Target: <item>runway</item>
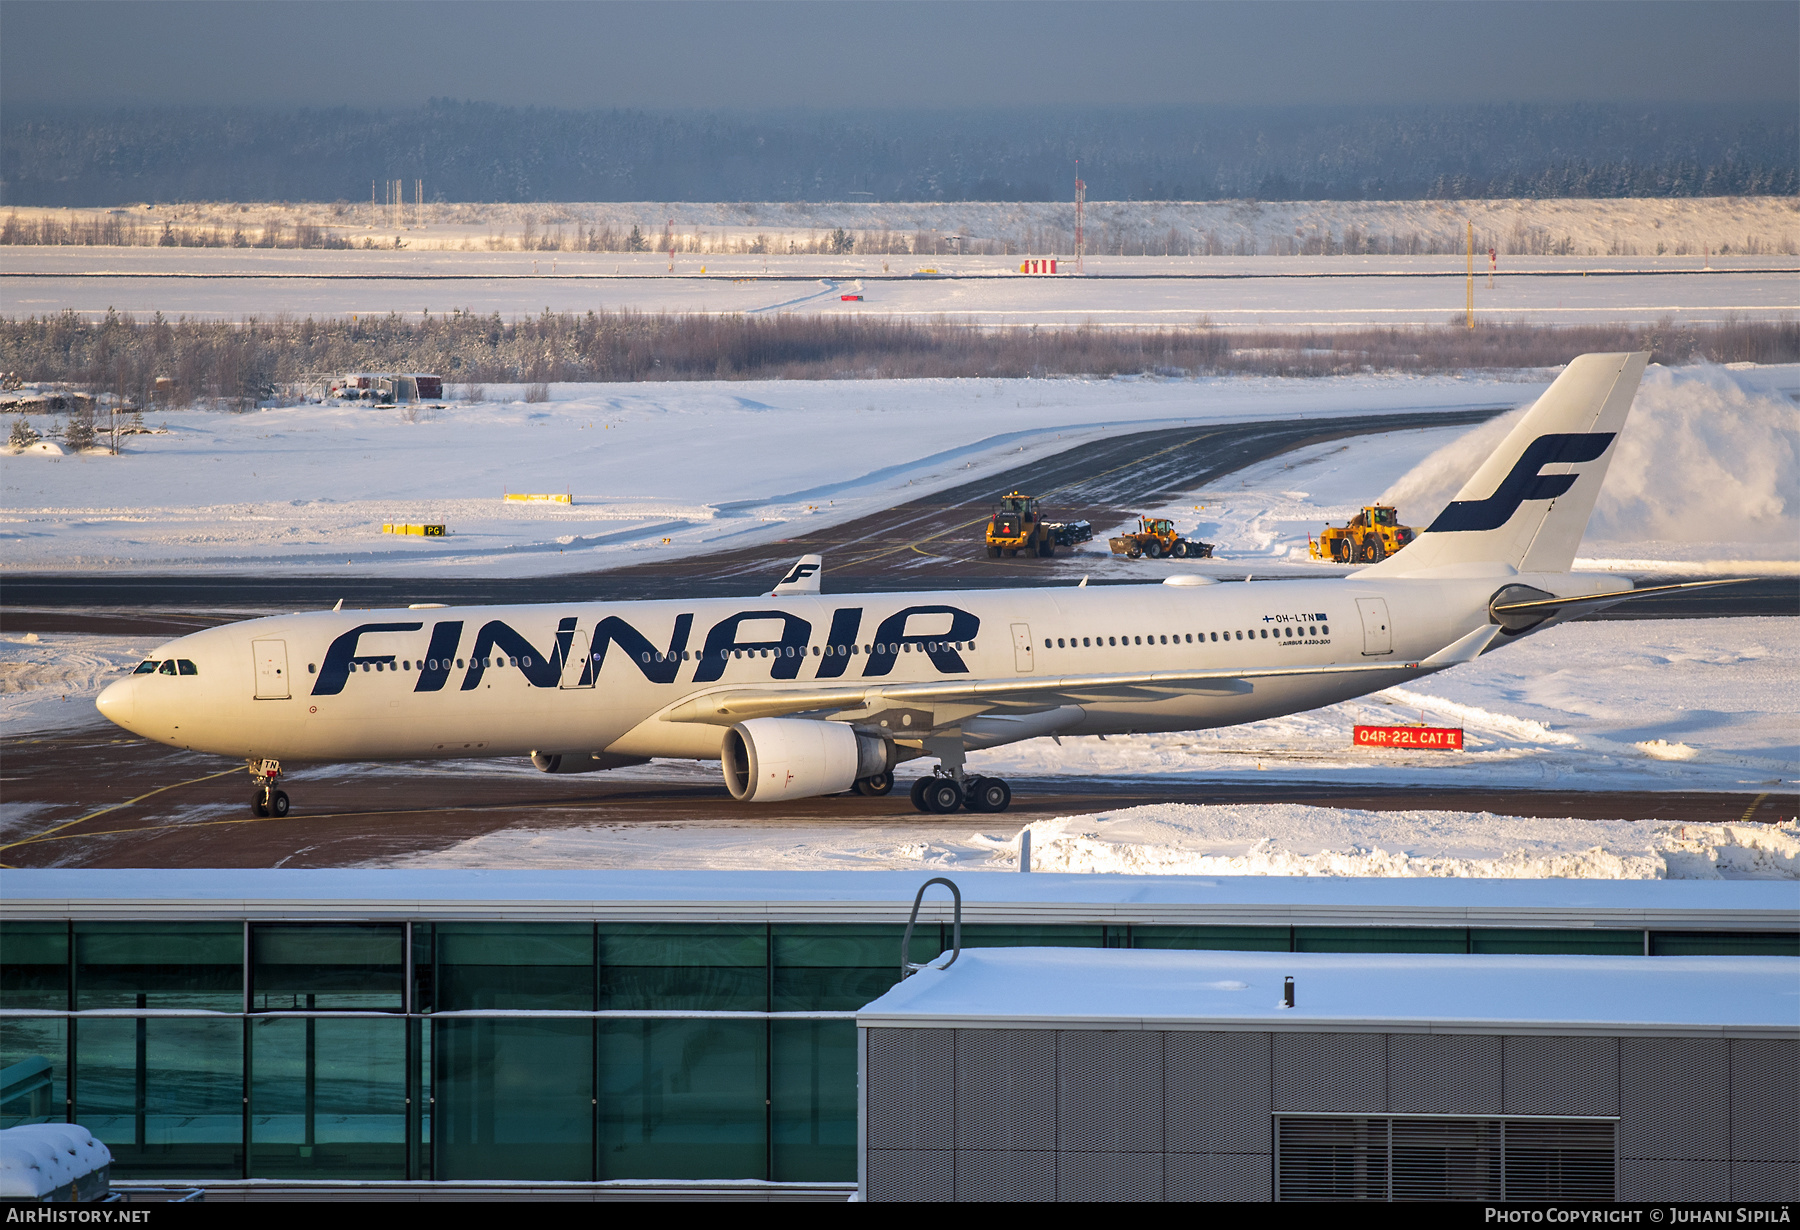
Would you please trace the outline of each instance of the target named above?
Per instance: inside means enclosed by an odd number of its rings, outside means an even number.
[[[709,831],[886,826],[910,832],[963,835],[972,828],[1011,833],[1037,819],[1158,803],[1295,803],[1379,811],[1447,810],[1538,817],[1689,823],[1770,822],[1795,813],[1792,793],[1616,792],[1396,786],[1078,777],[1012,779],[1014,804],[1003,816],[920,816],[900,790],[881,798],[842,795],[773,805],[739,804],[729,797],[714,765],[659,765],[626,778],[607,774],[558,776],[521,772],[517,762],[299,766],[285,781],[295,809],[283,819],[258,819],[249,814],[250,785],[242,766],[128,736],[97,719],[90,727],[0,741],[5,797],[16,819],[0,837],[0,865],[46,867],[340,867],[443,850],[466,839],[509,829],[688,827]]]

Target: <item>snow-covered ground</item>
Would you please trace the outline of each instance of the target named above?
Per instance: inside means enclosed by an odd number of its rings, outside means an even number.
[[[1029,826],[1033,871],[1073,873],[1391,877],[1800,880],[1800,824],[1657,824],[1426,811],[1375,812],[1288,804],[1202,805],[1167,804],[1037,821]],[[1000,817],[964,816],[956,820],[784,830],[761,826],[622,825],[584,829],[512,829],[474,838],[440,851],[375,861],[370,866],[422,868],[571,868],[1018,871],[1022,829]]]
[[[355,251],[63,247],[0,247],[0,301],[9,315],[46,317],[70,310],[94,319],[113,309],[135,315],[219,319],[443,313],[456,309],[510,318],[599,309],[737,314],[781,313],[914,319],[985,325],[1073,325],[1317,330],[1461,323],[1465,306],[1465,257],[1115,257],[1088,261],[1088,277],[1020,275],[1017,257],[677,257],[642,254],[510,252],[359,252]],[[1476,279],[1474,307],[1483,320],[1545,324],[1722,324],[1735,321],[1792,319],[1800,310],[1793,256],[1736,256],[1703,274],[1698,256],[1619,258],[1508,257],[1491,286],[1485,274]]]
[[[309,405],[237,414],[192,410],[149,416],[168,433],[127,437],[123,456],[0,455],[0,570],[281,570],[528,576],[608,568],[660,553],[703,551],[778,539],[844,521],[1118,431],[1216,421],[1374,418],[1391,411],[1529,404],[1546,383],[1545,372],[1518,378],[1378,375],[1310,380],[1251,378],[761,382],[553,385],[549,402],[524,403],[520,387],[492,386],[485,402],[418,411]],[[1739,570],[1746,560],[1765,573],[1800,562],[1800,415],[1786,391],[1800,387],[1800,367],[1650,369],[1605,488],[1584,555],[1625,572]],[[1307,569],[1305,538],[1378,496],[1398,503],[1403,521],[1424,526],[1511,424],[1369,435],[1290,453],[1157,509],[1218,545],[1216,571]],[[1113,559],[1100,544],[1045,568],[1046,576],[1161,576],[1172,563]],[[447,524],[446,539],[383,535],[390,522]],[[572,492],[572,505],[504,503],[506,492]]]
[[[93,724],[98,715],[92,702],[103,687],[132,670],[166,636],[124,637],[77,634],[0,633],[0,730],[8,735]]]
[[[127,437],[124,456],[0,456],[0,541],[5,569],[344,569],[347,574],[473,570],[500,577],[572,572],[642,560],[646,553],[691,552],[765,541],[869,513],[1118,431],[1212,421],[1317,418],[1527,402],[1543,385],[1492,378],[1374,376],[1339,380],[1210,379],[825,381],[555,385],[549,402],[525,403],[520,387],[490,386],[484,403],[424,411],[309,405],[238,414],[190,410],[149,416],[169,433]],[[447,538],[395,537],[380,530],[389,522],[446,524]],[[507,492],[572,492],[573,505],[505,503]]]

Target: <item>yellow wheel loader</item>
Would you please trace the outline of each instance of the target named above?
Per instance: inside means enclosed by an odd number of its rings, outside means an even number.
[[[1309,535],[1309,555],[1314,559],[1345,563],[1376,563],[1398,551],[1418,537],[1415,528],[1397,523],[1397,509],[1390,505],[1365,506],[1343,527],[1327,526],[1316,540]]]

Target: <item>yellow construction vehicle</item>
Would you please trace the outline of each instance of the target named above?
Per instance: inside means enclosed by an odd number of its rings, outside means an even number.
[[[1029,497],[1015,490],[1004,497],[987,523],[985,541],[989,557],[1014,556],[1023,553],[1054,557],[1057,546],[1072,546],[1092,539],[1092,528],[1086,520],[1071,522],[1049,522],[1043,519],[1037,497]]]
[[[1327,526],[1316,540],[1309,535],[1310,558],[1341,563],[1375,563],[1393,554],[1417,538],[1416,529],[1398,523],[1396,509],[1390,505],[1366,506],[1343,527]]]
[[[1109,538],[1109,546],[1113,552],[1134,559],[1147,555],[1152,558],[1211,558],[1213,549],[1212,544],[1183,537],[1175,529],[1172,520],[1164,518],[1148,518],[1139,516],[1139,531]]]

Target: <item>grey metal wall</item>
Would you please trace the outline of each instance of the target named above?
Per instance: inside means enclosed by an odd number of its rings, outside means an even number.
[[[1619,1198],[1800,1200],[1800,1041],[1420,1034],[880,1028],[865,1031],[866,1181],[870,1200],[1271,1200],[1273,1113],[1619,1116]]]

